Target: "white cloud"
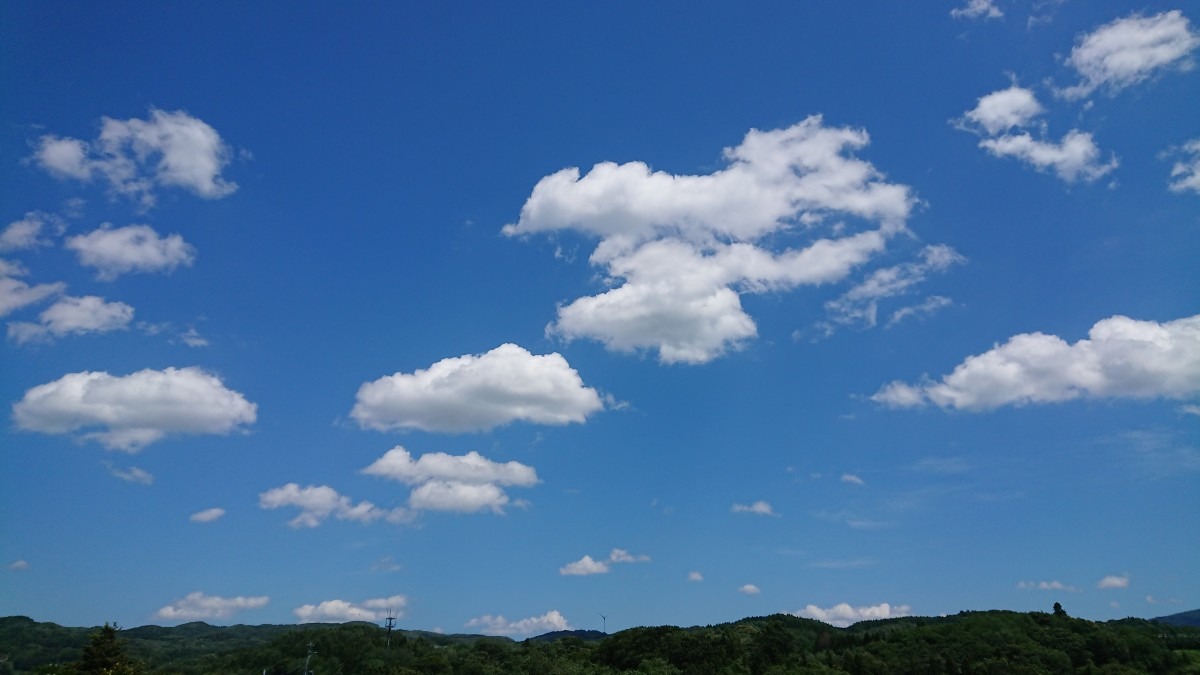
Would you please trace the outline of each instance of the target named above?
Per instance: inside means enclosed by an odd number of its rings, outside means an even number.
[[[841,603],[832,607],[822,608],[811,604],[800,610],[792,613],[797,617],[814,619],[838,627],[845,627],[860,621],[885,619],[909,616],[911,612],[911,607],[907,605],[892,606],[887,603],[871,606],[853,607],[846,603]]]
[[[154,476],[148,472],[136,466],[124,469],[109,465],[109,470],[110,474],[124,481],[146,485],[151,485],[154,481]]]
[[[224,516],[226,512],[223,508],[215,507],[194,513],[189,516],[189,521],[193,522],[204,523],[212,522]]]
[[[849,483],[860,486],[865,485],[865,481],[857,475],[848,473],[844,473],[841,477],[840,481],[844,482]]]
[[[189,327],[186,331],[178,335],[179,340],[189,347],[196,348],[208,346],[210,344],[208,340],[198,333],[194,327]]]
[[[461,456],[455,456],[440,452],[423,454],[416,462],[403,446],[396,446],[365,469],[363,473],[389,478],[409,484],[418,484],[433,480],[441,480],[475,484],[494,483],[501,485],[532,486],[539,482],[534,468],[514,461],[503,463],[494,462],[473,451]]]
[[[7,565],[7,569],[15,571],[24,571],[30,569],[30,564],[26,560],[22,559],[18,559]]]
[[[68,238],[64,245],[77,253],[80,264],[97,269],[97,277],[102,280],[112,280],[125,273],[171,272],[180,266],[190,266],[195,259],[195,249],[177,233],[161,238],[154,229],[146,225],[131,225],[119,228],[113,228],[106,224],[93,232]]]
[[[353,603],[339,599],[323,601],[315,605],[307,604],[294,609],[293,613],[301,623],[329,622],[334,623],[357,621],[378,622],[390,616],[398,618],[403,616],[403,611],[407,603],[407,597],[403,595],[394,595],[389,597],[369,599],[360,603]]]
[[[748,595],[757,595],[761,593],[761,590],[756,585],[752,584],[746,584],[738,588],[738,592]]]
[[[1067,585],[1057,580],[1051,581],[1041,581],[1037,582],[1029,581],[1022,581],[1017,583],[1017,588],[1023,590],[1061,591],[1072,592],[1078,592],[1081,590],[1073,586]]]
[[[569,563],[558,570],[561,575],[572,576],[583,576],[595,574],[605,574],[609,572],[612,564],[640,563],[651,562],[650,556],[643,554],[632,554],[625,549],[613,548],[606,560],[597,560],[588,555],[584,555],[580,560]]]
[[[498,514],[503,513],[503,507],[510,502],[507,494],[495,484],[474,484],[446,481],[430,481],[419,486],[412,491],[409,498],[409,507],[419,510],[453,511],[471,513],[487,509]]]
[[[170,621],[190,621],[212,619],[226,619],[241,611],[262,608],[268,604],[269,598],[265,596],[244,597],[240,596],[228,598],[206,595],[200,592],[192,592],[183,598],[158,610],[154,615],[157,618]]]
[[[23,266],[16,262],[0,259],[0,317],[5,316],[11,312],[31,304],[39,302],[49,297],[62,293],[66,288],[66,284],[59,282],[32,286],[14,277],[24,276],[28,273]]]
[[[962,118],[956,121],[959,128],[981,130],[991,137],[1014,128],[1028,127],[1034,119],[1045,112],[1045,108],[1039,103],[1031,90],[1013,84],[1007,89],[996,91],[979,98],[975,108],[966,112]]]
[[[1114,154],[1107,162],[1101,160],[1100,151],[1091,134],[1072,129],[1057,143],[1035,139],[1028,133],[1012,134],[981,140],[979,145],[997,157],[1012,157],[1029,164],[1040,171],[1052,170],[1063,181],[1070,183],[1080,180],[1091,182],[1109,173],[1118,166],[1118,161]]]
[[[380,430],[406,428],[437,432],[483,431],[515,421],[557,425],[584,422],[588,415],[603,409],[602,399],[595,390],[584,386],[581,377],[559,353],[535,355],[514,344],[505,344],[481,355],[468,355],[445,359],[411,374],[397,373],[361,385],[351,415],[362,427]]]
[[[611,570],[608,562],[595,560],[588,555],[584,555],[580,560],[569,563],[558,570],[561,575],[576,576],[583,576],[597,574],[606,574]]]
[[[24,322],[13,322],[8,325],[7,337],[18,344],[49,340],[68,335],[78,335],[94,332],[100,333],[127,329],[134,314],[134,308],[122,302],[106,302],[103,298],[96,296],[73,297],[65,295],[40,314],[38,323]]]
[[[915,385],[892,381],[871,397],[875,402],[894,407],[913,407],[931,403],[942,407],[978,411],[1002,406],[1065,401],[1080,398],[1183,398],[1200,394],[1200,315],[1164,323],[1115,316],[1095,323],[1087,337],[1071,345],[1056,336],[1039,333],[1020,334],[982,354],[969,357],[940,381],[925,381]]]
[[[98,177],[106,182],[111,191],[135,199],[144,207],[153,206],[156,186],[181,187],[203,198],[213,199],[226,196],[237,190],[237,185],[221,177],[220,172],[229,163],[232,153],[216,131],[206,123],[181,111],[167,112],[151,108],[148,119],[117,120],[103,117],[100,136],[91,142],[49,135],[41,137],[33,158],[36,163],[53,175],[85,181]]]
[[[503,227],[509,237],[571,229],[600,239],[589,261],[605,269],[610,290],[562,305],[547,332],[565,339],[594,338],[614,351],[656,350],[662,363],[704,363],[738,348],[758,333],[753,319],[741,308],[740,294],[771,292],[838,281],[885,249],[888,238],[901,231],[915,201],[907,186],[890,183],[870,164],[849,154],[869,142],[865,130],[826,127],[817,115],[789,128],[770,131],[751,130],[739,146],[724,150],[728,166],[708,175],[675,175],[652,170],[643,162],[597,164],[583,177],[577,168],[565,169],[541,179],[522,208],[519,222]],[[835,238],[809,237],[803,248],[769,249],[766,238],[779,232],[806,235],[829,216],[878,222],[878,228]],[[841,233],[846,223],[838,223],[832,230]]]
[[[862,325],[870,328],[877,324],[878,302],[883,299],[904,294],[927,279],[930,274],[942,272],[954,265],[966,263],[966,259],[949,246],[941,245],[926,246],[921,252],[919,260],[876,270],[863,281],[836,299],[826,303],[825,307],[829,315],[829,321],[822,324],[827,333],[833,331],[833,325]]]
[[[1183,192],[1189,190],[1200,194],[1200,137],[1187,142],[1177,152],[1187,156],[1174,164],[1170,174],[1172,179],[1169,185],[1170,190],[1176,192]]]
[[[552,610],[541,616],[533,617],[511,622],[501,615],[494,616],[486,615],[469,620],[464,626],[471,628],[478,628],[481,633],[489,635],[527,635],[535,633],[539,634],[556,631],[573,630],[565,617],[556,610]]]
[[[195,367],[155,370],[147,369],[125,376],[114,376],[104,372],[83,372],[67,374],[55,381],[32,388],[13,407],[13,416],[18,428],[50,434],[65,434],[98,427],[104,430],[85,433],[81,438],[97,440],[108,448],[133,452],[170,434],[227,434],[256,420],[256,405],[247,401],[242,394],[227,388],[217,376]]]
[[[635,563],[650,562],[651,558],[647,555],[643,554],[630,554],[627,550],[614,548],[610,553],[609,560],[614,563]]]
[[[734,503],[731,508],[733,513],[744,513],[757,515],[776,516],[778,515],[767,501],[759,500],[749,505]]]
[[[365,523],[380,519],[386,519],[393,522],[403,519],[405,515],[402,509],[390,511],[382,509],[367,501],[363,501],[356,504],[348,497],[340,494],[332,487],[311,485],[301,488],[297,483],[289,483],[283,486],[271,489],[259,495],[259,507],[265,509],[274,509],[284,507],[300,508],[300,513],[288,523],[293,528],[310,527],[317,527],[330,517],[340,520],[355,521]]]
[[[469,512],[475,512],[487,509],[500,514],[509,499],[501,486],[531,487],[539,482],[534,468],[514,461],[503,463],[494,462],[473,451],[461,456],[455,456],[444,453],[427,453],[414,461],[410,453],[401,446],[397,446],[362,471],[368,474],[388,478],[416,486],[410,494],[409,505],[412,509]]]
[[[918,304],[900,308],[893,312],[885,326],[889,328],[910,317],[923,317],[931,315],[954,304],[950,298],[935,295],[927,297],[924,301]]]
[[[952,9],[950,15],[957,19],[975,19],[979,18],[992,19],[1003,17],[1003,12],[998,8],[993,0],[966,0],[966,4],[962,7]]]
[[[1130,578],[1127,573],[1126,575],[1108,575],[1101,579],[1097,584],[1097,589],[1121,589],[1128,588],[1130,584]]]
[[[1194,65],[1189,55],[1200,45],[1200,35],[1193,31],[1187,18],[1177,9],[1148,17],[1135,15],[1113,21],[1088,34],[1079,37],[1066,63],[1078,70],[1082,79],[1079,84],[1056,92],[1067,99],[1084,98],[1100,87],[1106,87],[1110,95],[1147,80],[1162,70],[1173,67],[1179,70],[1190,70]]]
[[[61,219],[53,215],[39,212],[27,212],[23,219],[10,223],[0,234],[0,252],[28,249],[48,245],[52,243],[43,237],[43,231],[49,226],[60,230],[63,226]]]
[[[692,582],[702,582],[704,579],[703,575],[698,571],[690,571],[687,576],[687,581]]]

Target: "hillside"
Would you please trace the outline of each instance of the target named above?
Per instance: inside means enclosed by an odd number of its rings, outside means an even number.
[[[310,642],[316,646],[309,669],[320,674],[401,675],[420,673],[721,673],[778,674],[787,673],[1148,673],[1200,673],[1200,629],[1133,619],[1096,623],[1059,614],[988,611],[945,617],[914,617],[863,622],[844,628],[782,614],[710,626],[683,628],[669,626],[633,628],[605,636],[594,631],[561,631],[517,643],[507,638],[395,631],[390,649],[384,646],[384,630],[369,623],[219,627],[196,622],[171,628],[148,626],[120,631],[125,651],[142,666],[121,672],[157,674],[289,675],[302,673]],[[79,672],[63,664],[78,661],[93,629],[69,628],[19,617],[0,618],[0,674],[47,673],[73,674]]]
[[[1156,622],[1177,626],[1200,627],[1200,609],[1174,614],[1153,619]]]

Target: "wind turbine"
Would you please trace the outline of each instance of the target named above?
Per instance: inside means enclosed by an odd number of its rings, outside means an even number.
[[[606,624],[607,616],[602,613],[597,613],[602,617],[603,627],[604,627],[602,632],[607,633]]]

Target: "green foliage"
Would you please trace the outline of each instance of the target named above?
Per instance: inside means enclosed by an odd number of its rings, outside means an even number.
[[[505,638],[397,631],[388,648],[383,629],[371,624],[215,627],[197,623],[172,628],[146,627],[120,632],[108,625],[91,633],[22,619],[0,619],[0,673],[146,675],[301,675],[310,642],[316,646],[309,668],[319,675],[508,674],[612,675],[616,673],[745,675],[919,673],[992,673],[1040,675],[1047,673],[1200,673],[1200,629],[1165,625],[1134,619],[1096,623],[1057,613],[993,612],[967,612],[951,617],[920,617],[862,622],[845,630],[788,615],[749,618],[733,623],[683,629],[671,626],[634,628],[595,640],[566,633],[560,638],[532,639],[519,644]],[[20,639],[34,634],[44,643],[24,646]]]

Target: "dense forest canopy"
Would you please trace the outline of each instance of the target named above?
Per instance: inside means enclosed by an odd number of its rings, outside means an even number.
[[[107,624],[99,629],[69,628],[20,617],[0,618],[0,675],[31,673],[70,675],[101,673],[109,675],[202,674],[293,675],[310,671],[319,675],[367,675],[529,673],[781,674],[788,673],[1200,673],[1200,628],[1138,619],[1098,622],[1072,618],[1059,605],[1053,613],[967,612],[948,617],[913,617],[861,622],[844,629],[782,613],[705,627],[639,627],[607,635],[590,630],[580,635],[547,635],[517,643],[509,638],[402,631],[388,632],[370,623],[214,627],[197,621],[172,628],[149,626],[125,630]]]

